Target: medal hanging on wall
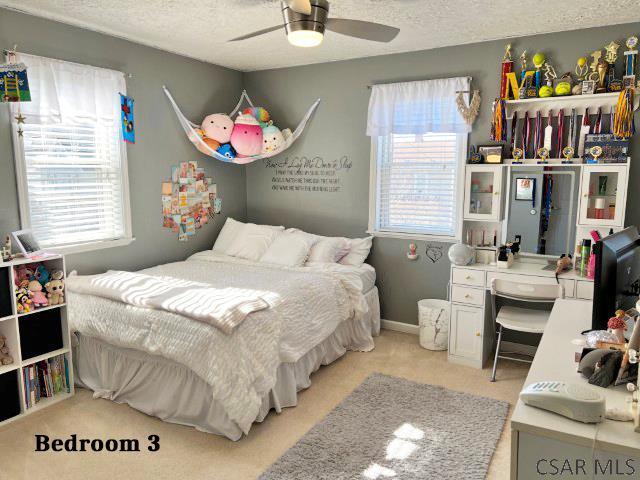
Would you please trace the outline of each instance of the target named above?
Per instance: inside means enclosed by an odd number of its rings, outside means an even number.
[[[529,117],[528,112],[525,112],[525,115],[523,123],[522,147],[523,155],[523,159],[526,159],[528,155],[528,150],[530,142],[530,121]]]
[[[564,111],[561,109],[558,114],[557,119],[556,151],[555,149],[556,154],[554,158],[559,158],[563,149],[564,145]]]
[[[581,127],[579,132],[578,147],[578,157],[582,158],[584,155],[584,144],[586,135],[590,133],[590,117],[588,108],[586,108],[583,117]]]
[[[514,112],[514,113],[511,120],[511,130],[510,147],[512,154],[516,146],[516,135],[517,125],[518,119],[517,112]]]
[[[599,134],[601,133],[602,123],[602,115],[601,108],[598,108],[598,111],[593,131],[594,134]]]

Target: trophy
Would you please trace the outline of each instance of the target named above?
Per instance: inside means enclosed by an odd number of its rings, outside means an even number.
[[[597,85],[595,93],[604,93],[607,91],[606,80],[606,75],[609,68],[609,64],[604,60],[601,57],[597,65],[596,69],[597,77]]]
[[[586,57],[580,57],[577,61],[575,70],[576,78],[576,84],[572,89],[572,95],[578,95],[582,94],[582,83],[586,78],[588,70]]]
[[[597,70],[600,62],[601,56],[601,52],[602,51],[598,50],[593,52],[590,56],[592,57],[592,61],[589,66],[590,72],[586,77],[582,84],[582,94],[591,94],[595,93],[596,89],[596,82],[599,78]]]
[[[620,47],[621,46],[613,41],[605,46],[606,55],[605,53],[605,60],[607,64],[606,79],[606,87],[608,92],[618,92],[622,90],[622,81],[615,77],[615,63],[618,57],[617,52]]]
[[[594,159],[587,162],[589,163],[598,163],[598,158],[602,155],[603,151],[602,147],[597,145],[592,147],[589,150],[589,152],[593,158]]]
[[[545,164],[547,163],[547,159],[549,156],[549,149],[544,147],[540,147],[536,152],[540,159],[541,160],[536,163],[541,164]]]
[[[624,88],[635,88],[635,68],[638,51],[636,48],[638,44],[638,37],[632,36],[627,39],[625,44],[629,50],[624,52],[625,58],[625,73],[623,78],[623,82]]]
[[[522,149],[523,148],[515,147],[512,153],[514,161],[513,160],[512,164],[520,164],[522,163],[521,159],[524,153]]]
[[[513,72],[513,62],[511,56],[511,44],[507,44],[505,48],[505,53],[503,57],[501,74],[500,95],[500,99],[507,99],[508,93],[508,88],[507,74]]]
[[[540,89],[541,85],[541,74],[540,72],[546,60],[544,53],[539,52],[534,55],[532,59],[534,66],[536,70],[535,76],[536,88]]]
[[[562,149],[562,154],[564,157],[566,159],[561,162],[564,164],[572,164],[573,162],[572,158],[573,158],[575,152],[573,147],[569,146],[567,146]]]

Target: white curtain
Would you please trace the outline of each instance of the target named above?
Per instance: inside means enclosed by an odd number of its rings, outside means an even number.
[[[394,134],[455,133],[463,134],[471,131],[471,126],[467,124],[457,110],[456,101],[457,92],[463,91],[465,100],[468,104],[471,77],[457,77],[453,78],[376,85],[372,86],[372,90],[369,105],[367,128],[367,136],[383,136]]]
[[[17,61],[26,64],[32,101],[20,103],[20,108],[28,124],[54,124],[58,123],[71,124],[83,123],[87,121],[105,122],[109,123],[120,117],[120,103],[118,92],[126,94],[126,86],[124,76],[122,72],[20,53],[17,56]],[[13,110],[17,109],[17,105],[13,105]]]

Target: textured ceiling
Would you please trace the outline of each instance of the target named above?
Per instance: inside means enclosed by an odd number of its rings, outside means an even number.
[[[614,2],[539,0],[528,2],[497,0],[333,0],[331,7],[331,16],[374,21],[400,27],[402,31],[393,42],[386,44],[364,41],[328,32],[322,45],[312,49],[297,48],[289,45],[282,30],[256,38],[236,43],[226,43],[229,38],[282,23],[278,0],[0,0],[0,5],[43,17],[125,38],[132,41],[243,71],[249,71],[435,48],[496,39],[640,21],[639,0],[618,0]]]

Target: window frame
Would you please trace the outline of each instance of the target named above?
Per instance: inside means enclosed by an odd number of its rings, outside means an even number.
[[[123,223],[123,236],[119,238],[77,243],[62,246],[45,248],[48,251],[61,254],[71,254],[87,252],[128,245],[135,241],[132,232],[131,210],[128,169],[128,162],[126,145],[122,138],[122,131],[118,128],[119,145],[121,158],[122,199]],[[16,182],[17,189],[21,229],[30,229],[31,225],[26,168],[26,162],[22,140],[18,133],[18,123],[12,119],[11,124],[13,145]]]
[[[378,193],[379,189],[378,180],[378,136],[372,136],[370,140],[371,147],[370,152],[370,172],[369,195],[369,217],[367,233],[376,237],[382,237],[428,241],[448,242],[451,243],[461,241],[463,232],[463,218],[466,154],[468,147],[469,134],[457,134],[460,138],[461,144],[459,148],[460,153],[457,164],[458,172],[455,200],[456,204],[456,214],[455,219],[456,223],[454,236],[440,235],[411,232],[401,232],[378,229],[378,215],[380,211],[380,201]]]

